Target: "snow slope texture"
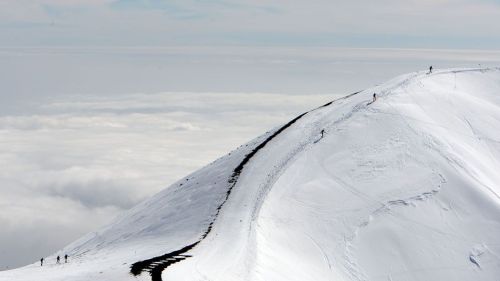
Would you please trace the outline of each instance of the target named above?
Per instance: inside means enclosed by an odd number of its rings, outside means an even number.
[[[263,135],[180,181],[127,212],[105,228],[81,238],[47,259],[43,268],[37,263],[13,270],[0,272],[0,280],[86,280],[356,280],[499,280],[500,272],[500,85],[500,71],[496,69],[459,69],[438,71],[429,75],[423,72],[403,75],[376,87],[351,95],[310,111]],[[70,254],[70,264],[54,265],[54,256]],[[367,105],[375,91],[378,96],[377,102]]]

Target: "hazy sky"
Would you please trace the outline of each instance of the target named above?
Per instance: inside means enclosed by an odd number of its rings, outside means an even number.
[[[491,0],[349,1],[255,1],[75,0],[0,0],[0,270],[30,263],[61,248],[78,237],[107,223],[115,216],[196,169],[212,161],[252,138],[308,109],[340,96],[380,83],[396,75],[424,69],[433,64],[436,68],[455,67],[500,66],[500,1]]]
[[[0,46],[46,46],[63,45],[67,46],[100,45],[154,46],[163,45],[274,45],[367,47],[481,48],[492,49],[500,47],[500,0],[381,0],[377,1],[355,0],[344,1],[326,0],[303,1],[291,0],[264,1],[254,0],[41,0],[0,0]]]

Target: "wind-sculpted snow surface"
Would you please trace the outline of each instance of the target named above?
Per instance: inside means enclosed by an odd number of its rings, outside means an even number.
[[[474,280],[497,281],[500,274],[500,98],[500,71],[496,69],[461,69],[403,75],[381,85],[327,104],[298,117],[254,140],[182,180],[129,211],[107,227],[83,237],[45,260],[52,261],[55,255],[69,253],[71,263],[57,266],[49,262],[41,268],[37,263],[15,270],[0,272],[0,280],[155,280],[355,280]],[[368,106],[375,91],[379,99]]]

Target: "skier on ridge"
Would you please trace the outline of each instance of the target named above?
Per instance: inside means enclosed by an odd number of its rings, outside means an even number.
[[[431,74],[432,72],[433,67],[432,64],[429,68],[429,70],[428,74]]]
[[[318,143],[321,139],[323,139],[325,131],[325,129],[322,129],[320,132],[320,136],[321,134],[320,138],[315,141],[314,142],[314,143]]]
[[[377,98],[377,97],[376,93],[373,93],[373,100],[372,101],[367,103],[367,107],[368,106],[375,102]]]

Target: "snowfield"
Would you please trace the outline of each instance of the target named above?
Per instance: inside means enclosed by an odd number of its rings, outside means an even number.
[[[0,272],[0,280],[66,281],[181,280],[271,280],[275,281],[334,280],[374,281],[419,280],[425,281],[464,280],[498,281],[500,277],[500,69],[455,69],[403,75],[381,85],[348,96],[308,112],[257,138],[183,179],[122,215],[107,227],[87,235],[47,258],[43,268],[37,262],[22,268]],[[55,265],[55,255],[70,255],[69,264]],[[374,92],[379,98],[368,106]]]

